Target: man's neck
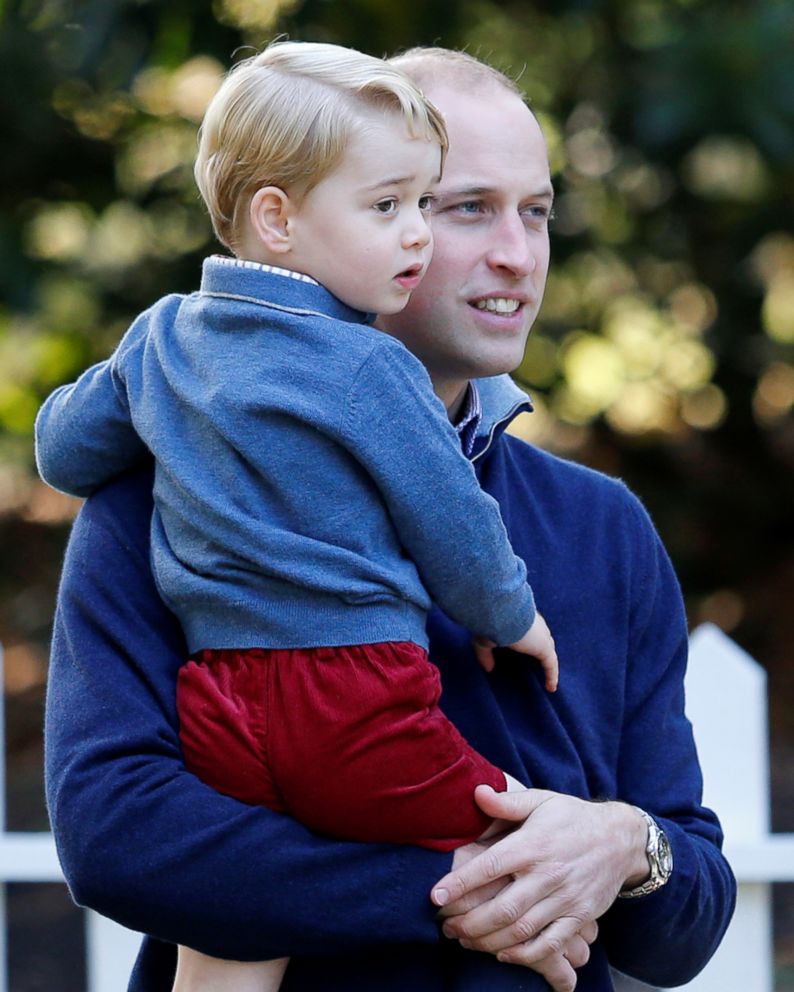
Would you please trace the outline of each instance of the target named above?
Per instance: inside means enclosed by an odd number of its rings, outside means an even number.
[[[446,409],[450,422],[454,424],[458,420],[466,395],[469,383],[465,381],[456,380],[452,381],[441,381],[437,378],[431,376],[435,394],[440,398]]]

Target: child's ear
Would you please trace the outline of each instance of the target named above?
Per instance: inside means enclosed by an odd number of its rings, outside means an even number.
[[[292,209],[292,204],[287,193],[279,187],[267,186],[257,190],[252,197],[249,209],[249,217],[254,234],[259,241],[269,252],[283,254],[289,251],[292,246],[290,218]]]

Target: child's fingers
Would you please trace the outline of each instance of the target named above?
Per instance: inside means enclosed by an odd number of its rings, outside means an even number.
[[[494,649],[495,643],[483,637],[475,637],[473,640],[473,648],[479,664],[487,672],[493,671],[495,664]]]
[[[559,681],[559,663],[557,654],[552,640],[550,649],[541,660],[542,666],[546,675],[545,687],[550,692],[556,691]]]

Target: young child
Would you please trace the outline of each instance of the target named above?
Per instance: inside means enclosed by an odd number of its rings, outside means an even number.
[[[483,493],[424,368],[401,343],[371,325],[374,314],[400,311],[431,259],[429,208],[447,145],[443,120],[406,76],[378,59],[331,45],[280,42],[232,69],[210,105],[201,129],[195,176],[219,238],[235,256],[206,259],[198,293],[166,296],[135,321],[112,356],[48,398],[36,423],[37,460],[42,477],[56,487],[82,496],[150,451],[156,461],[151,553],[158,589],[183,626],[191,657],[178,676],[178,704],[186,762],[207,783],[242,800],[288,813],[318,831],[358,840],[404,842],[448,851],[494,828],[472,799],[476,784],[521,787],[472,749],[439,710],[439,671],[427,660],[425,621],[432,600],[487,643],[475,648],[484,667],[493,665],[488,640],[539,658],[550,690],[557,686],[557,658],[548,628],[534,605],[524,564],[513,554],[495,502]],[[287,962],[224,962],[181,947],[175,990],[277,990]]]

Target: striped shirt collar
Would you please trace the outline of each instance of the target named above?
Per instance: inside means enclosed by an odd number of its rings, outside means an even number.
[[[292,270],[250,260],[219,255],[213,255],[212,261],[221,265],[255,270],[294,279],[303,282],[317,286],[321,285],[315,279],[303,273]]]
[[[476,437],[482,418],[482,411],[479,390],[474,380],[469,382],[458,419],[454,426],[459,436],[463,452],[468,458],[472,454]]]

